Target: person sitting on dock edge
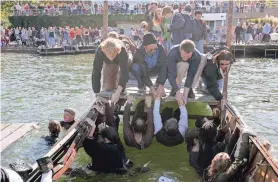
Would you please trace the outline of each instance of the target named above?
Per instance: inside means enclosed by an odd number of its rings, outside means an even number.
[[[157,41],[155,37],[152,33],[147,33],[147,34],[143,36],[143,41],[141,46],[137,49],[133,58],[133,63],[131,67],[131,76],[132,76],[137,80],[138,84],[139,91],[140,95],[145,93],[145,86],[149,86],[151,93],[155,96],[156,94],[160,94],[164,92],[164,85],[166,81],[167,77],[167,70],[166,55],[164,49],[161,45],[157,43]],[[157,77],[156,81],[155,86],[154,86],[151,80],[151,77]],[[157,90],[155,90],[155,87],[157,87]]]
[[[111,91],[117,89],[112,96],[111,102],[116,103],[119,99],[121,92],[124,90],[129,77],[128,56],[127,50],[123,43],[119,40],[114,38],[108,38],[102,42],[98,48],[96,52],[94,61],[93,65],[92,80],[92,85],[94,93],[99,93],[101,88],[100,82],[101,80],[101,72],[103,68],[103,89],[107,91]],[[120,76],[119,73],[119,68],[120,70]]]
[[[177,100],[184,100],[185,104],[187,103],[187,98],[196,98],[192,89],[195,85],[197,81],[195,77],[196,73],[201,65],[200,64],[202,57],[198,50],[196,48],[195,50],[195,45],[193,41],[187,39],[182,41],[182,43],[173,47],[172,48],[169,53],[167,57],[168,74],[168,78],[169,82],[172,87],[171,93],[170,94],[171,96],[175,96]],[[182,81],[186,73],[187,73],[184,89],[183,96],[180,90]]]
[[[51,145],[55,144],[58,140],[59,134],[61,131],[61,126],[59,121],[55,120],[50,120],[49,123],[48,127],[49,131],[49,136],[47,136],[46,135],[45,140],[50,143],[47,144]]]
[[[66,130],[68,130],[75,122],[75,111],[74,111],[71,109],[65,109],[64,112],[64,120],[62,121],[60,121],[60,125]]]
[[[154,133],[157,141],[162,144],[169,147],[184,143],[184,139],[185,133],[188,127],[188,115],[186,107],[185,109],[184,101],[182,100],[178,100],[178,103],[179,107],[174,113],[174,117],[172,116],[173,114],[173,109],[171,108],[165,108],[162,112],[162,116],[160,113],[160,97],[157,97],[154,104],[153,114],[154,116],[154,126],[155,130]]]
[[[146,148],[150,146],[153,138],[154,133],[153,116],[153,110],[151,106],[152,100],[151,96],[146,96],[146,100],[142,100],[138,103],[132,120],[130,125],[130,109],[132,105],[132,101],[134,100],[133,96],[129,95],[128,97],[127,95],[127,103],[125,107],[123,118],[123,126],[124,138],[126,145],[131,147],[135,147],[140,150]],[[147,112],[145,112],[145,102],[147,106]]]

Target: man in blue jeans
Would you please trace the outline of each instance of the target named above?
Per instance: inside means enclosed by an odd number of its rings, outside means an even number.
[[[192,39],[194,42],[197,50],[201,53],[203,53],[203,50],[204,42],[206,39],[207,30],[206,29],[206,24],[201,20],[202,16],[202,12],[200,11],[195,11],[195,27],[192,35]]]
[[[166,55],[164,49],[161,45],[157,43],[155,36],[151,33],[147,33],[147,34],[143,36],[143,40],[142,44],[136,51],[133,58],[133,63],[130,69],[131,75],[138,81],[139,94],[144,94],[147,85],[150,89],[151,93],[155,96],[157,94],[162,94],[164,91],[164,84],[167,78],[167,72]],[[156,82],[153,84],[150,77],[157,77]],[[156,91],[155,86],[157,89]]]

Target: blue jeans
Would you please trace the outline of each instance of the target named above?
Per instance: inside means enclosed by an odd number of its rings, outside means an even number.
[[[221,93],[222,93],[223,85],[223,79],[221,79],[217,81],[218,83],[218,88]]]
[[[167,54],[168,54],[171,47],[170,48],[171,44],[170,46],[170,41],[165,40],[163,44],[164,47],[167,52]]]
[[[141,67],[138,63],[134,63],[131,67],[131,73],[130,78],[133,79],[137,80],[138,84],[138,88],[144,88],[145,86],[144,82],[143,81],[143,71]],[[156,67],[152,68],[152,69],[148,71],[148,75],[151,77],[155,77],[158,76],[158,71],[157,67]]]
[[[198,41],[195,41],[195,45],[197,50],[201,53],[203,53],[203,40],[202,39]]]

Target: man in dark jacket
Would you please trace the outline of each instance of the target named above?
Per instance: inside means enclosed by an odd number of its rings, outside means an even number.
[[[167,27],[168,29],[171,33],[171,40],[172,45],[176,45],[181,43],[182,40],[187,39],[191,39],[192,37],[192,20],[190,16],[191,16],[191,6],[187,4],[181,14],[178,12],[174,14],[171,24]]]
[[[145,86],[148,86],[153,94],[157,93],[156,92],[150,77],[154,76],[158,76],[155,84],[158,88],[157,92],[162,93],[164,90],[163,86],[167,78],[167,72],[166,55],[164,50],[162,46],[158,44],[156,40],[154,35],[151,33],[149,33],[145,35],[144,34],[142,46],[136,50],[136,51],[133,58],[133,64],[131,67],[131,73],[133,77],[137,80],[138,84],[139,92],[143,94],[144,92],[145,94]]]
[[[236,39],[236,43],[240,43],[240,37],[241,33],[243,30],[243,29],[240,22],[239,22],[236,28],[235,29]]]
[[[192,35],[192,40],[195,42],[196,48],[200,53],[203,53],[203,50],[204,42],[202,41],[206,40],[206,32],[207,34],[206,28],[206,24],[201,20],[202,16],[202,12],[200,11],[195,11],[195,24],[194,31]]]
[[[203,60],[201,54],[195,49],[195,45],[193,41],[189,40],[185,40],[179,45],[177,45],[172,48],[169,53],[167,57],[168,77],[169,83],[171,84],[172,88],[171,95],[176,97],[177,100],[184,100],[186,104],[188,96],[191,98],[195,98],[192,88],[194,88],[199,76],[200,76],[205,65],[202,60]],[[184,91],[183,96],[180,91],[182,80],[185,74],[186,72],[187,74],[186,79],[184,87]]]

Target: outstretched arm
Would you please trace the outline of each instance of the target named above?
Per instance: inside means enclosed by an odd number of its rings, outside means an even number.
[[[153,112],[154,124],[154,134],[158,134],[156,133],[161,130],[163,126],[161,117],[160,112],[160,97],[158,100],[158,98],[155,100]]]

